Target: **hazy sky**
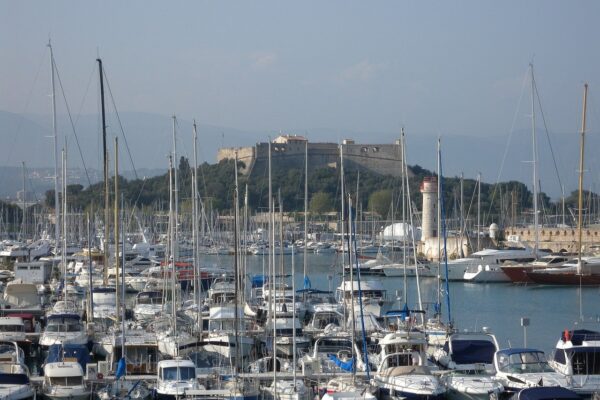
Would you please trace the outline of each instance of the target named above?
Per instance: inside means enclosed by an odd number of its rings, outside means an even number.
[[[510,128],[528,64],[533,58],[546,113],[555,132],[577,131],[582,81],[588,81],[593,89],[600,80],[600,56],[598,51],[600,3],[596,1],[395,1],[359,2],[345,1],[280,1],[2,1],[0,16],[0,109],[13,112],[49,113],[47,52],[45,45],[51,35],[57,63],[74,113],[97,111],[96,76],[90,84],[97,52],[103,57],[118,107],[125,111],[144,111],[199,119],[207,123],[255,130],[320,129],[389,132],[404,124],[411,132],[441,134],[460,133],[470,135],[505,134]]]
[[[533,60],[544,113],[552,134],[576,134],[580,125],[583,81],[590,82],[589,133],[597,135],[599,103],[595,101],[600,83],[600,55],[598,51],[600,2],[596,1],[333,1],[12,1],[0,1],[0,110],[31,114],[50,114],[48,50],[46,44],[51,36],[57,64],[73,115],[98,113],[96,56],[102,57],[119,110],[178,115],[182,120],[198,119],[201,123],[266,133],[259,140],[280,131],[305,134],[317,142],[322,132],[336,132],[339,139],[350,136],[360,142],[390,142],[404,125],[409,135],[440,135],[450,141],[453,135],[506,137],[511,130],[525,132],[530,129],[529,89],[524,86],[529,63]],[[464,165],[454,169],[476,171],[478,166],[469,165],[469,151],[492,151],[499,154],[503,149],[468,149],[451,157],[464,157]],[[569,187],[575,186],[574,168],[569,167]],[[431,165],[435,163],[409,158],[409,162]],[[560,157],[574,159],[578,155],[559,153]],[[60,103],[58,112],[64,114],[66,108]],[[509,157],[506,162],[521,163]]]

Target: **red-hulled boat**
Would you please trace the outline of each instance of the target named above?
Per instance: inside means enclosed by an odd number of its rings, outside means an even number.
[[[531,263],[507,265],[501,267],[502,271],[508,276],[513,283],[532,283],[533,281],[528,277],[527,273],[543,270],[550,268],[559,268],[570,260],[569,256],[561,255],[547,255]]]

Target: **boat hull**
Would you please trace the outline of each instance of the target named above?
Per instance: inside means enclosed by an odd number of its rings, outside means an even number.
[[[548,285],[585,286],[600,286],[600,274],[586,275],[579,275],[575,273],[554,273],[532,272],[527,273],[528,278],[535,283]]]

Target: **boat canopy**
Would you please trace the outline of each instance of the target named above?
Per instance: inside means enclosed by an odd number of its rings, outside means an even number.
[[[51,363],[65,361],[75,361],[79,363],[84,371],[86,366],[91,360],[87,346],[75,344],[54,344],[49,347],[48,354],[45,363]]]
[[[452,340],[452,344],[451,359],[457,364],[475,364],[479,363],[492,364],[495,351],[496,351],[494,343],[487,340]]]
[[[573,345],[577,346],[582,345],[583,341],[600,341],[600,333],[595,331],[580,329],[582,330],[565,331],[560,338],[564,341],[568,341],[570,340]],[[565,336],[568,331],[568,338]]]
[[[517,395],[516,398],[519,400],[575,400],[582,398],[574,392],[568,389],[562,387],[556,386],[546,386],[544,387],[534,387],[522,389]]]
[[[30,383],[29,378],[26,374],[14,374],[0,373],[0,385],[27,385]]]
[[[537,349],[531,348],[509,348],[507,349],[503,349],[498,351],[497,354],[500,355],[504,355],[509,356],[514,354],[529,353],[543,353],[543,351]]]

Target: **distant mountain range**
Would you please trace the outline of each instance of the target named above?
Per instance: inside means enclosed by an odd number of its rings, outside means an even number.
[[[458,176],[463,170],[466,177],[474,178],[480,171],[485,182],[493,183],[497,180],[505,151],[506,155],[500,181],[517,180],[530,185],[532,177],[531,133],[526,131],[514,131],[507,150],[508,137],[486,136],[482,127],[482,135],[477,137],[460,135],[442,136],[443,175]],[[34,185],[43,191],[52,185],[50,178],[53,174],[52,127],[51,117],[46,115],[23,115],[0,111],[0,166],[17,168],[0,168],[0,197],[13,196],[22,186],[20,167],[24,160],[28,169],[40,168],[42,177]],[[167,156],[172,147],[172,118],[164,115],[134,112],[124,112],[119,114],[126,140],[121,137],[121,129],[114,113],[107,122],[109,154],[113,154],[115,136],[120,136],[120,171],[130,171],[129,177],[133,177],[134,165],[139,177],[156,175],[167,171]],[[82,115],[75,122],[79,146],[76,142],[68,117],[58,116],[59,148],[63,147],[65,134],[68,138],[68,166],[73,169],[82,168],[82,157],[90,175],[99,180],[98,171],[102,171],[102,142],[98,115]],[[215,162],[218,148],[250,146],[276,136],[277,132],[261,132],[242,130],[198,123],[198,152],[200,161]],[[551,135],[552,144],[562,182],[567,193],[577,188],[577,179],[579,136],[575,131],[571,134]],[[358,143],[391,143],[398,137],[398,133],[365,132],[339,132],[330,129],[287,130],[283,133],[305,135],[310,141],[339,142],[345,138],[352,138]],[[436,168],[436,136],[411,134],[407,129],[407,160],[410,165],[416,164],[432,170]],[[557,199],[561,192],[545,131],[540,131],[538,135],[540,180],[542,190]],[[192,121],[177,120],[178,143],[178,155],[192,158]],[[586,165],[588,171],[587,188],[597,178],[599,167],[597,159],[588,155]],[[587,153],[600,147],[600,138],[596,135],[587,135]],[[87,184],[84,171],[72,171],[82,179],[79,183]]]

